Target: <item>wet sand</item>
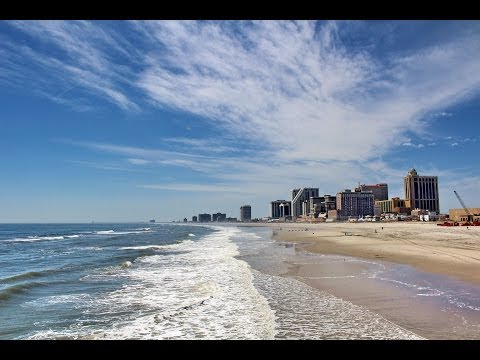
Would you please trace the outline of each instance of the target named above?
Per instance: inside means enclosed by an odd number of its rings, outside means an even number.
[[[475,284],[480,285],[480,227],[444,227],[438,226],[434,223],[326,223],[322,224],[276,224],[273,229],[275,240],[295,242],[309,251],[325,254],[334,254],[358,257],[368,259],[379,259],[413,266],[424,271],[450,276]]]
[[[428,292],[422,295],[422,283],[429,284],[430,289],[453,289],[459,293],[468,292],[474,294],[473,298],[476,303],[480,289],[480,227],[462,227],[448,228],[429,223],[341,223],[304,224],[267,224],[273,231],[273,239],[280,244],[294,243],[298,252],[325,254],[323,258],[312,263],[298,261],[293,258],[289,263],[289,272],[283,275],[295,278],[311,286],[356,304],[361,305],[402,327],[428,339],[480,339],[480,309],[463,308],[448,303],[445,296],[431,296]],[[377,266],[388,280],[371,277]],[[416,288],[410,288],[404,284],[417,284]],[[401,285],[391,279],[401,279]]]

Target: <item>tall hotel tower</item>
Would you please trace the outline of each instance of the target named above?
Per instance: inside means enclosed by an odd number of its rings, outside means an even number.
[[[298,217],[304,215],[308,215],[308,213],[303,213],[303,209],[302,205],[307,199],[307,201],[312,197],[319,197],[319,188],[301,188],[299,189],[293,189],[292,191],[291,214],[294,220]]]
[[[244,222],[246,221],[250,221],[251,219],[251,206],[249,205],[242,205],[240,208],[240,221]]]
[[[418,176],[416,169],[411,169],[404,178],[405,201],[405,205],[413,210],[415,208],[427,210],[431,211],[440,212],[439,202],[438,181],[438,176]]]

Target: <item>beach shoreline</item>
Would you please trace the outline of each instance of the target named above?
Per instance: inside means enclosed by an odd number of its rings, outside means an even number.
[[[425,272],[448,276],[480,286],[480,227],[448,227],[438,226],[434,223],[408,222],[382,223],[295,223],[245,224],[241,226],[267,226],[272,228],[274,240],[294,243],[307,251],[315,253],[341,255],[373,260],[379,260],[408,265]]]
[[[366,308],[405,329],[427,339],[479,339],[480,312],[476,308],[479,285],[480,253],[480,228],[447,228],[438,226],[434,223],[324,223],[320,224],[292,223],[256,224],[244,226],[266,226],[272,229],[272,238],[278,246],[294,246],[299,256],[286,261],[289,270],[281,276],[291,277],[312,287]],[[471,293],[473,297],[465,294],[473,310],[452,300],[457,292],[461,294]]]

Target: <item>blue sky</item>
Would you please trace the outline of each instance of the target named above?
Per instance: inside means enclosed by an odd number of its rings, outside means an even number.
[[[468,206],[480,207],[480,175],[478,154],[480,147],[480,21],[253,21],[0,21],[0,222],[93,221],[143,221],[152,218],[165,221],[177,220],[204,212],[227,212],[227,216],[238,217],[241,204],[252,204],[252,217],[268,216],[270,200],[289,199],[291,188],[305,186],[318,187],[321,194],[332,194],[360,183],[388,182],[390,197],[403,195],[403,177],[412,166],[422,175],[439,175],[441,211],[460,207],[452,191],[458,191]]]

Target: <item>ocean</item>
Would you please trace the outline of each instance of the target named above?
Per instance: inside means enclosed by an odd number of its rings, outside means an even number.
[[[337,258],[298,252],[293,244],[281,244],[271,240],[271,228],[254,227],[152,223],[124,223],[120,224],[94,223],[88,224],[0,224],[0,339],[419,339],[423,337],[366,308],[310,286],[294,277],[285,276],[292,261],[320,262]],[[405,280],[405,271],[400,273],[387,267],[380,271],[374,263],[363,275],[381,281],[412,284]],[[473,312],[480,311],[478,298],[467,296],[459,300]],[[413,291],[424,291],[426,296],[432,295],[424,287]]]

